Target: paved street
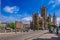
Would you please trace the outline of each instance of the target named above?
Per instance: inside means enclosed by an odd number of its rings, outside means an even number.
[[[45,34],[44,34],[41,36],[34,38],[28,39],[31,40],[55,40],[58,36],[54,34],[47,33]],[[50,39],[53,38],[55,39]]]
[[[58,39],[58,35],[48,33],[48,31],[46,30],[42,30],[44,31],[40,30],[38,31],[33,31],[25,32],[19,33],[21,32],[15,33],[3,33],[1,34],[0,32],[0,40],[51,40],[49,39],[54,40],[52,39],[57,40]],[[59,33],[59,35],[60,35],[60,34]]]
[[[58,35],[49,33],[49,32],[43,34],[42,36],[30,38],[29,40],[60,40],[60,31],[59,29],[59,34]]]
[[[5,34],[7,33],[3,34],[0,34],[0,40],[27,40],[31,38],[36,36],[41,35],[46,32],[48,31],[44,31],[44,33],[41,29],[40,31],[34,31],[26,32],[22,33],[24,32],[20,33],[11,33]]]

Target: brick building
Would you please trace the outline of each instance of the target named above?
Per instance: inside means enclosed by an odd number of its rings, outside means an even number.
[[[23,23],[20,21],[16,21],[16,27],[17,31],[24,29],[23,28]]]

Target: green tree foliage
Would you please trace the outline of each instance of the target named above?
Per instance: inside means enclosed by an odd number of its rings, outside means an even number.
[[[48,28],[49,28],[53,26],[50,26],[54,24],[52,22],[48,22]]]
[[[41,26],[39,23],[36,25],[36,29],[40,30],[38,29],[42,27]]]
[[[16,24],[12,22],[11,24],[10,22],[10,28],[15,29],[16,28]]]
[[[57,28],[57,26],[55,24],[54,26],[52,22],[48,22],[48,28]]]
[[[2,25],[1,27],[0,25],[0,29],[2,29],[6,27]]]
[[[48,22],[48,25],[52,25],[53,23],[52,22]]]

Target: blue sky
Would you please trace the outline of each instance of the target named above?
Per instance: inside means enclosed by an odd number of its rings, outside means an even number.
[[[24,23],[28,23],[32,20],[31,16],[32,18],[32,14],[38,12],[40,16],[40,13],[41,7],[46,6],[47,8],[47,12],[49,15],[50,13],[52,17],[54,13],[55,12],[57,19],[58,23],[60,19],[60,0],[1,0],[1,10],[2,18],[2,22],[9,22],[22,21]]]

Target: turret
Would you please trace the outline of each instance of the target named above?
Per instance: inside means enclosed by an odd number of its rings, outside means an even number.
[[[53,19],[53,24],[56,25],[56,16],[54,12]]]

